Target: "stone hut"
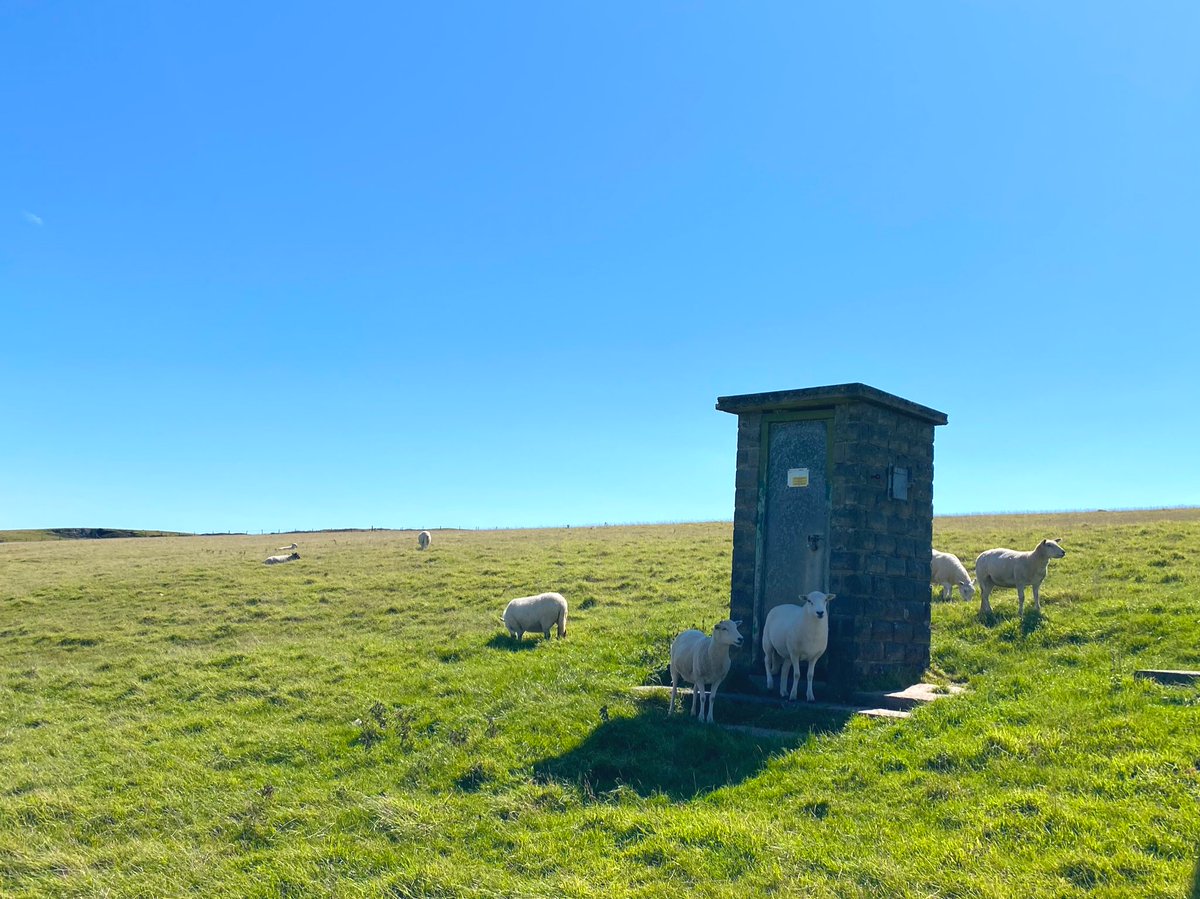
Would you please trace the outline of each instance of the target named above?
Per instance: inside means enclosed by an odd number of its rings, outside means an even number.
[[[742,675],[762,675],[761,627],[769,609],[815,589],[838,594],[830,609],[830,643],[816,673],[828,696],[844,696],[856,690],[904,687],[920,679],[930,660],[933,443],[935,426],[947,424],[946,414],[859,383],[718,398],[716,409],[738,416],[731,598],[731,618],[741,619],[750,646],[734,656]]]

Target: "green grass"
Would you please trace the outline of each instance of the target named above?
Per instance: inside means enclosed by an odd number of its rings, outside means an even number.
[[[1051,564],[1041,614],[1016,620],[1014,590],[993,595],[994,620],[981,622],[975,604],[934,603],[933,677],[969,683],[969,693],[933,704],[902,723],[833,718],[806,711],[746,712],[717,698],[718,719],[765,715],[800,732],[792,739],[757,738],[666,716],[664,702],[630,692],[662,670],[671,635],[688,626],[710,626],[727,608],[731,527],[725,524],[504,532],[437,532],[432,550],[418,553],[413,533],[303,534],[299,562],[272,567],[259,564],[287,536],[4,543],[0,556],[0,896],[617,896],[1178,897],[1193,894],[1200,829],[1200,691],[1134,680],[1137,667],[1200,668],[1200,511],[938,519],[935,544],[971,562],[994,544],[1029,549],[1040,536],[1062,536],[1069,556]],[[511,645],[497,621],[506,598],[545,589],[563,591],[573,607],[568,640]]]

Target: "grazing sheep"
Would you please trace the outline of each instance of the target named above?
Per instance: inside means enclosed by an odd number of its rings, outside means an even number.
[[[423,530],[417,535],[418,549],[421,550],[425,550],[431,545],[431,536],[429,532]]]
[[[294,542],[289,545],[285,546],[277,547],[275,551],[294,551],[298,549],[298,545]]]
[[[271,556],[264,560],[264,564],[268,564],[270,565],[288,562],[301,559],[298,552],[293,552],[288,555],[277,555]]]
[[[827,605],[836,595],[813,590],[806,596],[799,596],[800,604],[782,604],[770,609],[763,628],[762,643],[768,690],[773,687],[773,671],[777,655],[782,661],[780,672],[780,696],[784,696],[787,689],[789,666],[794,676],[789,698],[796,701],[800,677],[800,662],[807,659],[807,701],[814,702],[813,677],[816,663],[826,650],[828,642],[829,622],[826,615]]]
[[[974,593],[975,583],[959,559],[953,554],[932,550],[932,567],[931,582],[942,587],[941,598],[944,601],[953,599],[953,587],[957,585],[964,601],[970,601]]]
[[[991,549],[980,554],[976,561],[975,568],[981,595],[980,615],[992,613],[988,597],[995,587],[1016,587],[1018,594],[1019,605],[1018,616],[1023,618],[1024,586],[1031,584],[1036,610],[1040,612],[1039,588],[1046,575],[1050,559],[1064,558],[1065,552],[1056,540],[1044,539],[1031,551],[1023,552],[1002,548]]]
[[[553,592],[548,592],[537,595],[517,598],[509,602],[504,611],[502,621],[512,637],[520,641],[526,631],[543,633],[546,639],[550,639],[550,628],[557,623],[557,634],[560,639],[566,636],[568,607],[567,602],[561,594]]]
[[[695,628],[677,635],[670,648],[670,668],[672,685],[668,715],[674,712],[678,683],[680,679],[693,684],[692,712],[702,721],[713,722],[713,702],[717,689],[728,673],[731,664],[729,655],[731,646],[740,646],[743,639],[738,630],[740,621],[724,620],[715,625],[711,638]],[[706,695],[705,684],[710,686]],[[707,718],[704,712],[707,702]]]

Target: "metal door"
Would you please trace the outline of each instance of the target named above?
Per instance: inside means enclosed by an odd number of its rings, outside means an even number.
[[[760,493],[760,549],[758,563],[758,610],[760,627],[770,609],[782,603],[796,603],[799,596],[815,590],[828,591],[830,503],[827,475],[829,429],[830,419],[767,421],[764,444],[767,449],[765,474]]]

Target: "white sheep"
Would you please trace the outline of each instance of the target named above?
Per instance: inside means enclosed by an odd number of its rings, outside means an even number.
[[[557,634],[560,639],[566,636],[568,608],[567,602],[561,594],[554,592],[545,592],[537,595],[517,598],[510,601],[505,608],[502,619],[504,625],[515,639],[520,640],[526,631],[543,633],[546,639],[550,639],[550,628],[557,623]]]
[[[730,670],[730,647],[740,646],[743,639],[738,630],[740,621],[724,620],[715,625],[711,637],[696,629],[687,630],[677,636],[670,646],[670,668],[672,685],[668,715],[674,712],[679,679],[693,684],[692,711],[702,721],[713,722],[713,702],[717,689]],[[705,684],[710,686],[706,695]],[[707,718],[704,712],[707,702]]]
[[[298,552],[293,552],[288,555],[277,555],[271,556],[264,560],[264,564],[268,564],[270,565],[288,562],[301,559]]]
[[[942,587],[941,597],[943,601],[953,599],[953,587],[958,585],[963,601],[969,601],[973,598],[975,583],[959,559],[955,555],[933,549],[932,555],[931,582]]]
[[[1024,586],[1031,584],[1036,610],[1040,612],[1040,586],[1046,576],[1050,559],[1064,558],[1066,553],[1056,540],[1042,539],[1033,551],[1022,552],[1004,548],[991,549],[979,554],[975,564],[975,568],[981,595],[980,615],[991,614],[989,595],[996,586],[1017,588],[1019,602],[1018,615],[1023,618]]]
[[[294,551],[298,549],[298,545],[294,542],[289,545],[275,548],[277,552]]]
[[[431,536],[429,532],[423,530],[417,535],[418,549],[421,550],[425,550],[431,545]]]
[[[800,662],[807,660],[807,701],[814,702],[813,677],[816,664],[827,648],[829,629],[827,606],[837,595],[812,590],[807,596],[801,595],[799,604],[780,604],[769,611],[763,628],[762,643],[768,691],[773,687],[773,673],[776,657],[782,660],[780,672],[780,696],[784,696],[787,689],[789,666],[794,676],[789,698],[796,701],[800,676]]]

